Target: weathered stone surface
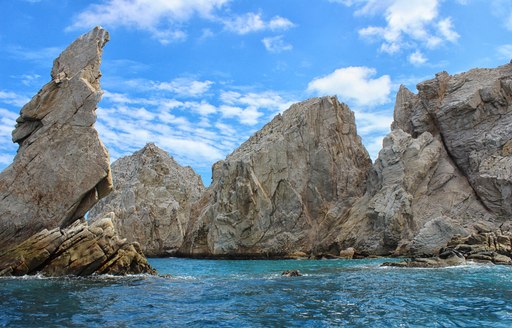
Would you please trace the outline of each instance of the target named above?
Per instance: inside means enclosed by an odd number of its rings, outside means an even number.
[[[115,215],[115,226],[120,235],[131,241],[137,241],[147,256],[169,256],[181,246],[190,215],[191,205],[199,199],[205,189],[201,179],[190,167],[182,167],[164,151],[153,144],[147,144],[144,148],[129,156],[121,158],[114,162],[111,167],[114,187],[113,191],[94,206],[89,213],[89,220],[94,221],[110,215],[112,211]]]
[[[512,159],[510,151],[512,143],[512,106],[512,65],[508,64],[494,69],[474,69],[464,73],[451,76],[444,72],[437,74],[436,78],[420,83],[417,87],[419,91],[416,96],[407,96],[409,106],[402,106],[401,111],[406,113],[397,116],[409,116],[412,123],[411,134],[418,135],[426,131],[439,136],[445,146],[450,157],[467,178],[483,204],[497,216],[508,220],[512,212]],[[399,123],[400,128],[406,129],[407,124]]]
[[[108,40],[108,32],[98,27],[74,41],[55,61],[52,71],[52,81],[45,85],[31,101],[22,108],[12,139],[21,145],[13,163],[0,174],[0,275],[23,275],[41,272],[49,276],[103,274],[154,273],[137,244],[130,244],[116,235],[112,222],[108,219],[100,220],[89,226],[84,219],[85,213],[101,198],[110,192],[112,186],[108,153],[100,140],[94,127],[96,106],[101,96],[99,80],[102,48]]]
[[[68,227],[64,229],[57,228],[50,230],[45,229],[29,238],[22,243],[6,252],[0,252],[0,276],[15,276],[39,273],[50,276],[57,276],[74,275],[81,276],[95,274],[111,274],[118,275],[125,274],[156,273],[148,264],[137,243],[127,243],[125,239],[120,239],[114,230],[111,219],[103,219],[95,222],[89,226],[86,222],[76,221]]]
[[[427,131],[415,138],[400,129],[395,129],[384,139],[383,146],[371,172],[368,182],[368,189],[364,197],[355,204],[340,231],[339,240],[343,247],[355,247],[359,254],[396,255],[411,255],[434,254],[456,234],[467,234],[467,229],[477,222],[490,219],[490,214],[481,204],[466,179],[450,159],[440,141]]]
[[[96,105],[101,96],[99,80],[102,48],[109,39],[108,32],[100,28],[96,28],[75,41],[55,60],[51,75],[53,80],[47,84],[21,110],[13,136],[13,141],[19,143],[19,149],[13,163],[0,174],[0,249],[6,249],[26,239],[41,230],[67,226],[76,220],[81,218],[94,203],[109,192],[111,188],[111,181],[108,152],[102,144],[94,127]]]
[[[383,147],[368,180],[368,190],[364,198],[357,202],[344,224],[338,239],[342,247],[354,246],[359,253],[389,255],[433,255],[456,234],[464,235],[474,232],[477,225],[484,224],[493,229],[510,219],[512,202],[512,128],[512,64],[492,69],[475,69],[466,73],[450,76],[445,72],[437,74],[436,78],[419,84],[417,96],[402,86],[398,92],[391,133],[385,138]]]
[[[387,262],[382,265],[386,266],[407,267],[423,267],[427,268],[452,266],[465,264],[469,261],[476,262],[491,263],[501,265],[512,265],[512,233],[509,231],[496,230],[491,232],[476,232],[464,237],[457,235],[451,239],[447,246],[442,248],[435,257],[427,258],[417,258],[400,262]]]
[[[354,202],[364,194],[366,176],[372,163],[356,132],[353,114],[347,106],[338,102],[335,96],[311,99],[294,105],[282,114],[276,117],[223,161],[216,163],[213,168],[213,183],[203,197],[194,207],[186,237],[180,253],[186,256],[277,257],[298,254],[312,254],[331,253],[338,256],[340,250],[334,242],[339,229],[340,219],[345,216]]]
[[[302,275],[299,270],[285,270],[287,271],[283,271],[281,275],[287,277],[295,277],[302,276]]]

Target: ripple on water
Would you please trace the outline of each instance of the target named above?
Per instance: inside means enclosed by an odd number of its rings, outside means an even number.
[[[57,326],[97,327],[110,326],[180,326],[261,327],[276,326],[299,327],[350,326],[394,327],[403,326],[479,326],[508,327],[512,316],[512,269],[508,267],[473,265],[442,269],[408,269],[379,267],[383,260],[281,261],[225,261],[170,259],[152,259],[151,263],[162,274],[171,274],[171,277],[148,276],[68,278],[25,277],[0,279],[0,326],[26,327]],[[302,277],[282,277],[281,272],[289,269],[301,270]]]

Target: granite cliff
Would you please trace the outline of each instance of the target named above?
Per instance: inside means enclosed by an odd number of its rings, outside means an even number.
[[[99,82],[102,48],[110,38],[107,30],[98,27],[76,39],[55,61],[51,74],[52,80],[43,87],[21,110],[12,139],[20,145],[12,164],[0,173],[0,275],[10,275],[31,274],[41,271],[51,275],[107,273],[115,274],[153,272],[137,246],[118,238],[109,219],[88,227],[83,216],[98,200],[108,194],[112,187],[108,152],[102,144],[94,127],[96,107],[102,93]]]
[[[276,117],[226,158],[213,166],[213,182],[201,199],[194,206],[184,242],[179,252],[184,256],[242,257],[285,257],[338,252],[335,242],[340,221],[348,213],[354,202],[364,194],[367,175],[371,165],[370,158],[357,133],[352,111],[334,97],[323,97],[310,99],[292,106],[286,111]]]
[[[468,72],[451,76],[444,72],[437,74],[435,78],[418,84],[418,94],[414,94],[402,86],[397,96],[391,133],[385,138],[383,147],[371,171],[366,195],[357,202],[342,226],[338,240],[342,246],[353,246],[362,254],[397,255],[434,255],[456,235],[465,236],[482,229],[487,230],[495,229],[510,221],[512,194],[512,159],[511,155],[512,135],[512,65],[506,65],[493,69],[474,69]]]
[[[171,255],[181,246],[190,215],[191,207],[200,197],[205,190],[201,178],[189,167],[182,167],[164,151],[153,144],[147,144],[144,148],[129,156],[116,160],[111,167],[114,187],[112,192],[96,204],[89,213],[89,220],[93,222],[113,214],[115,225],[119,234],[128,239],[139,243],[145,255],[152,257]]]

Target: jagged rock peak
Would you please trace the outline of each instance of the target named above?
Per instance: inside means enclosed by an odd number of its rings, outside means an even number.
[[[112,164],[112,170],[114,189],[112,193],[98,203],[89,213],[89,219],[93,221],[101,219],[112,211],[115,215],[115,225],[121,235],[131,241],[139,242],[144,253],[149,256],[170,256],[181,245],[189,219],[192,204],[197,201],[205,189],[200,176],[195,173],[192,168],[180,166],[169,154],[152,143],[148,143],[144,147],[133,154],[119,159]]]
[[[85,214],[97,201],[111,191],[112,185],[108,153],[93,126],[96,120],[95,110],[102,93],[99,82],[102,48],[108,40],[108,32],[98,27],[74,41],[54,62],[51,80],[21,110],[13,136],[13,141],[19,143],[19,149],[13,163],[0,173],[0,270],[2,274],[33,273],[32,269],[39,271],[52,260],[61,255],[65,258],[56,269],[67,273],[65,266],[83,263],[74,259],[83,255],[83,251],[66,244],[66,229],[76,221],[82,221]],[[138,249],[122,240],[110,240],[115,235],[98,233],[85,244],[85,249],[101,249],[103,253],[94,261],[111,260],[121,255],[123,264],[130,259],[127,270],[121,269],[116,273],[137,273],[135,267],[150,268]],[[37,250],[30,245],[46,239],[48,231],[52,236],[49,245],[38,244],[43,247]],[[32,255],[44,261],[31,268],[27,261]],[[94,229],[83,223],[82,228],[88,230]],[[90,272],[88,268],[75,268]],[[52,253],[57,248],[63,252]],[[109,251],[107,245],[114,245]]]
[[[409,97],[410,109],[412,125],[411,134],[418,135],[426,131],[435,135],[439,134],[451,158],[468,179],[470,184],[486,207],[500,217],[505,218],[512,216],[512,158],[509,151],[512,140],[512,73],[512,65],[508,64],[492,69],[473,69],[467,72],[451,76],[445,72],[438,73],[435,78],[418,84],[418,94]],[[395,125],[407,131],[406,124],[398,120]]]
[[[311,99],[292,105],[287,111],[278,115],[224,160],[213,165],[213,181],[208,191],[194,208],[184,244],[180,251],[182,255],[191,256],[274,257],[327,252],[333,244],[339,219],[364,192],[367,173],[371,165],[371,161],[356,132],[353,112],[334,97],[324,97]]]
[[[494,69],[476,69],[452,76],[445,72],[438,73],[435,78],[418,84],[418,94],[414,94],[402,86],[397,95],[392,132],[385,138],[383,147],[370,175],[367,194],[353,208],[339,235],[342,247],[353,246],[360,252],[370,254],[393,255],[433,255],[455,235],[466,235],[475,231],[475,226],[484,224],[496,228],[509,219],[512,212],[512,157],[510,152],[512,140],[512,65],[508,64]]]
[[[64,50],[59,57],[55,59],[51,74],[52,81],[46,84],[21,110],[16,127],[12,134],[13,142],[19,143],[21,147],[26,139],[29,144],[33,141],[29,138],[32,134],[36,138],[50,128],[56,124],[69,124],[73,126],[91,127],[95,122],[96,118],[95,112],[97,104],[101,98],[102,93],[99,82],[101,74],[99,69],[101,62],[102,48],[110,38],[108,32],[100,27],[96,28],[80,37]],[[63,99],[69,100],[63,103]]]

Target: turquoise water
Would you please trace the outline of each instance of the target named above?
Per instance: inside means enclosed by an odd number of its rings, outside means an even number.
[[[0,326],[18,327],[284,327],[512,327],[512,267],[476,265],[442,269],[407,269],[379,267],[383,260],[265,261],[226,261],[175,259],[151,259],[151,263],[162,274],[172,274],[172,278],[141,276],[122,277],[60,278],[25,277],[21,278],[0,278]],[[302,277],[281,277],[280,273],[288,269],[297,269],[304,273]]]

